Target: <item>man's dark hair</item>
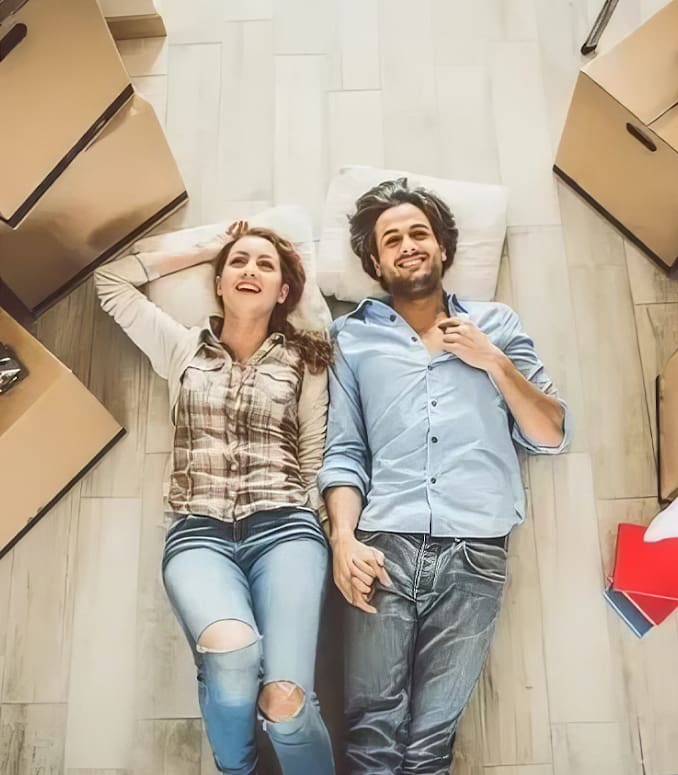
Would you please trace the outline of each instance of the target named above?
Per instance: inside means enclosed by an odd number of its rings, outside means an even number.
[[[451,265],[455,255],[458,238],[458,231],[454,217],[446,203],[436,194],[422,187],[410,189],[406,177],[379,183],[361,196],[356,203],[356,212],[349,218],[351,247],[361,261],[364,271],[374,279],[378,279],[370,255],[379,256],[375,236],[375,223],[384,211],[399,205],[409,203],[421,210],[428,218],[436,238],[443,247],[447,258],[443,265],[443,274]]]

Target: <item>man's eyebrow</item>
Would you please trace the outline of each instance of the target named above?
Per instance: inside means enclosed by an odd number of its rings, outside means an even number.
[[[422,228],[429,230],[429,226],[423,223],[415,223],[410,226],[409,229]],[[387,235],[398,232],[398,229],[393,228],[384,232],[381,239],[383,240]]]

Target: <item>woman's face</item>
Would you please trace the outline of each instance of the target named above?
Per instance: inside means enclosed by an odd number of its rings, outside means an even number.
[[[249,317],[264,317],[268,319],[277,305],[284,302],[289,291],[288,285],[283,283],[279,255],[274,245],[263,237],[251,235],[238,238],[231,249],[220,277],[217,277],[217,293],[222,299],[224,309],[239,314],[245,314]]]

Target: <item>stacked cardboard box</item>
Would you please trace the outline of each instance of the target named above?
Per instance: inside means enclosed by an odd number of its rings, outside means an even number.
[[[3,390],[0,394],[0,555],[13,544],[124,434],[124,430],[64,365],[51,354],[30,334],[31,316],[40,313],[86,278],[92,270],[166,217],[187,199],[185,188],[153,108],[135,94],[97,0],[0,0],[0,146],[4,150],[0,178],[0,341],[5,347]],[[13,378],[19,362],[23,379]]]
[[[0,0],[0,144],[4,149],[2,179],[0,183],[0,278],[33,313],[42,312],[86,277],[98,265],[162,220],[187,199],[185,188],[161,128],[151,108],[134,91],[96,0],[26,0]]]
[[[579,73],[554,166],[554,171],[664,269],[671,269],[678,261],[678,0],[673,0],[615,47],[597,57]]]

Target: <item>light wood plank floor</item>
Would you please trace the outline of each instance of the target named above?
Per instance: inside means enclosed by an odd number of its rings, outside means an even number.
[[[328,179],[342,164],[363,163],[483,182],[504,182],[511,190],[508,237],[498,297],[515,306],[576,415],[578,427],[571,453],[558,459],[532,458],[524,466],[530,516],[511,541],[511,575],[498,631],[486,669],[460,728],[455,775],[675,775],[678,771],[678,620],[674,617],[639,642],[607,608],[600,592],[611,563],[616,525],[623,520],[646,524],[656,512],[654,377],[678,343],[678,285],[662,276],[640,253],[552,176],[550,168],[581,58],[578,50],[603,0],[199,0],[163,0],[169,37],[120,43],[120,50],[138,90],[152,102],[164,125],[191,194],[190,204],[162,226],[163,230],[245,216],[275,202],[304,204],[312,214],[317,235]],[[96,304],[90,280],[40,319],[39,335],[129,429],[128,437],[0,562],[0,772],[15,774],[207,775],[215,772],[199,717],[191,659],[164,597],[158,570],[164,534],[160,489],[170,444],[165,387]],[[334,730],[340,726],[340,657],[328,647],[338,637],[336,600],[321,635],[328,655],[320,670],[321,698]],[[621,0],[601,46],[607,47],[664,4],[664,0]]]

